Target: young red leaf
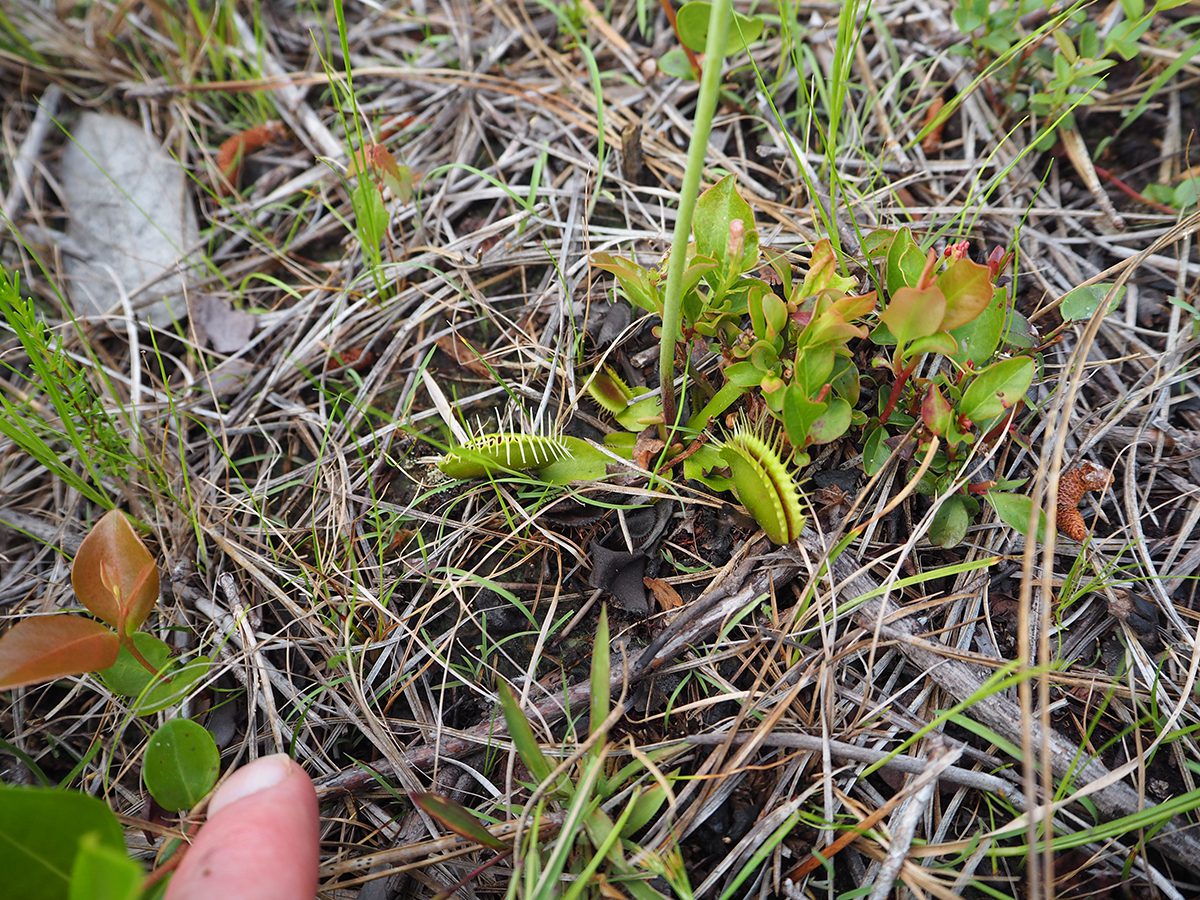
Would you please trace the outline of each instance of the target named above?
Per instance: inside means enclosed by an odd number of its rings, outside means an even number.
[[[115,662],[119,647],[118,636],[97,622],[78,616],[64,614],[23,620],[0,637],[0,690],[54,680],[61,677],[109,668]]]
[[[508,845],[490,833],[469,810],[454,801],[433,793],[410,792],[410,798],[413,802],[448,828],[459,835],[482,845],[498,849],[506,849]]]
[[[933,334],[939,330],[946,310],[946,300],[940,289],[934,285],[923,289],[901,287],[892,296],[880,318],[903,347],[915,340]]]
[[[992,298],[994,290],[988,267],[980,265],[964,258],[960,258],[953,261],[936,281],[946,300],[945,316],[940,329],[948,331],[962,326],[976,319],[988,306]]]
[[[159,596],[159,574],[153,558],[133,529],[124,514],[117,510],[112,510],[99,520],[79,547],[72,568],[72,585],[81,602],[96,616],[116,629],[129,633],[136,631],[149,614]]]
[[[945,436],[949,430],[953,421],[953,409],[936,384],[931,383],[922,402],[921,411],[922,420],[931,433],[940,436]]]

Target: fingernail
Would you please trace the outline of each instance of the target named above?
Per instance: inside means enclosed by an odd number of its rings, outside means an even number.
[[[240,768],[222,785],[209,803],[208,812],[210,816],[224,808],[248,796],[271,788],[281,783],[291,771],[292,764],[290,758],[285,754],[278,754],[258,759]]]

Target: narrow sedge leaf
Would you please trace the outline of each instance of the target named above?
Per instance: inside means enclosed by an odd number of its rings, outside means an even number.
[[[508,845],[487,830],[469,810],[452,800],[433,793],[421,792],[409,792],[411,801],[455,833],[478,844],[500,850],[506,849]]]
[[[590,676],[590,726],[593,738],[597,733],[610,712],[610,664],[609,630],[606,606],[602,605],[595,635]],[[597,739],[596,752],[602,752],[605,735],[601,733]]]
[[[119,639],[115,633],[97,622],[78,616],[63,615],[25,619],[10,629],[0,639],[0,690],[54,680],[58,678],[108,668],[116,660],[119,647]]]
[[[111,626],[130,634],[138,630],[151,611],[159,596],[159,574],[153,558],[120,510],[112,510],[99,520],[81,544],[73,562],[71,576],[72,585],[81,602],[96,616]]]
[[[553,769],[547,757],[543,754],[527,718],[521,709],[515,696],[507,684],[502,682],[498,689],[502,710],[509,732],[519,756],[533,777],[539,784],[545,781]]]

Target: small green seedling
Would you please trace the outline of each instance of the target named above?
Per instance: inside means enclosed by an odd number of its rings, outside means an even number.
[[[143,714],[158,711],[181,699],[188,689],[207,671],[210,660],[201,656],[177,670],[165,643],[139,630],[159,598],[159,574],[155,562],[123,513],[114,509],[101,518],[80,545],[72,566],[71,581],[77,597],[100,622],[77,615],[64,614],[26,618],[0,637],[0,689],[29,685],[87,672],[97,672],[115,693],[145,701],[136,710]]]

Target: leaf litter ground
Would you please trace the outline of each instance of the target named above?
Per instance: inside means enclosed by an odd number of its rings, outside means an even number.
[[[655,486],[629,466],[594,484],[550,489],[529,478],[456,483],[431,466],[440,448],[474,430],[512,429],[599,439],[610,427],[581,385],[602,357],[635,383],[655,384],[657,345],[648,322],[611,303],[611,280],[588,265],[596,251],[658,259],[668,248],[696,86],[654,71],[677,40],[654,4],[415,4],[412,10],[347,9],[347,61],[331,14],[222,11],[202,26],[146,7],[116,15],[97,4],[60,23],[20,0],[5,12],[17,34],[0,60],[7,153],[2,259],[49,325],[67,405],[50,404],[11,325],[1,334],[2,390],[36,422],[68,470],[90,474],[98,494],[145,523],[165,576],[155,632],[181,652],[213,654],[219,662],[181,708],[217,736],[225,771],[259,755],[286,749],[315,777],[323,800],[324,897],[432,896],[492,857],[409,804],[404,791],[433,791],[477,812],[510,839],[530,795],[497,710],[497,683],[513,685],[545,747],[568,755],[585,733],[595,624],[601,602],[612,610],[615,761],[670,744],[675,804],[636,835],[639,847],[678,852],[697,896],[805,896],[866,886],[940,896],[1023,896],[1056,880],[1058,894],[1192,895],[1200,882],[1196,811],[1198,493],[1194,219],[1137,201],[1106,180],[1107,211],[1060,146],[1030,152],[1031,129],[1002,104],[1010,85],[979,71],[943,1],[876,4],[850,53],[835,53],[839,4],[806,4],[790,37],[774,30],[751,52],[759,71],[731,65],[709,152],[710,175],[735,172],[768,244],[803,259],[822,229],[813,202],[834,209],[845,248],[872,226],[906,224],[924,235],[961,222],[978,260],[993,244],[1019,249],[1017,303],[1049,344],[1031,397],[1038,412],[994,468],[1041,491],[1062,465],[1091,460],[1115,473],[1113,487],[1084,501],[1091,542],[1031,548],[1003,522],[984,520],[952,551],[928,543],[929,504],[914,497],[884,514],[827,567],[832,534],[883,510],[906,480],[897,463],[868,483],[855,446],[834,443],[805,473],[811,526],[791,549],[774,549],[729,500],[690,485]],[[124,315],[72,324],[62,297],[65,210],[53,176],[77,110],[94,106],[142,122],[189,170],[207,266],[190,288],[191,325],[138,329]],[[94,678],[15,692],[3,705],[4,781],[68,778],[137,822],[126,837],[147,858],[176,824],[149,805],[139,775],[148,729]],[[1075,114],[1095,166],[1137,189],[1195,174],[1196,65],[1165,34],[1170,18],[1143,39],[1153,54],[1115,68],[1100,102]],[[0,608],[9,620],[76,606],[66,562],[102,508],[60,472],[0,438]],[[851,76],[832,184],[810,119],[787,120],[813,149],[792,155],[773,107],[791,116],[839,61]],[[1126,292],[1111,315],[1062,327],[1054,302],[1085,282],[1124,279]],[[349,174],[362,144],[382,145],[397,165],[379,213]],[[277,118],[287,135],[241,160],[240,193],[226,192],[223,142]],[[1044,819],[1051,798],[1056,842],[1048,854],[1029,853],[1020,814]],[[463,896],[504,894],[513,864],[503,860],[467,882]],[[961,100],[935,140],[915,141],[935,102]],[[82,429],[88,460],[61,437],[72,415]],[[1170,65],[1134,126],[1120,123]],[[1045,671],[1028,693],[1019,654]],[[762,847],[770,852],[736,888],[736,876]]]

